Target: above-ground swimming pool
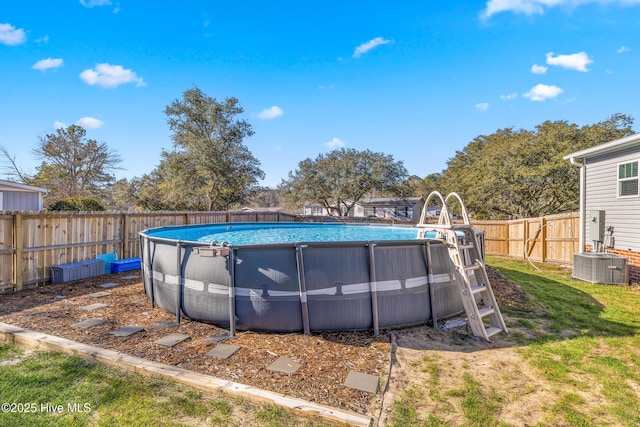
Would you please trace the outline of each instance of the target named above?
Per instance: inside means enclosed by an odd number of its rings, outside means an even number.
[[[153,304],[174,313],[179,321],[181,315],[229,329],[234,333],[236,329],[282,332],[306,332],[336,330],[360,330],[399,327],[421,324],[461,313],[464,309],[454,277],[454,268],[443,241],[434,239],[417,239],[416,227],[307,223],[230,223],[220,224],[168,227],[147,230],[140,232],[145,290]]]

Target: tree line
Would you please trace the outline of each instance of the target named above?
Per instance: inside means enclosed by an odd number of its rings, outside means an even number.
[[[385,153],[343,148],[302,160],[275,189],[258,186],[264,175],[259,162],[243,142],[254,134],[250,123],[241,118],[243,111],[237,98],[232,97],[219,101],[195,87],[183,92],[182,97],[171,102],[164,110],[171,131],[172,149],[161,151],[161,161],[155,169],[138,177],[116,180],[115,175],[122,160],[118,153],[106,144],[87,138],[85,129],[74,124],[41,138],[32,153],[42,162],[32,175],[21,169],[17,161],[6,148],[0,147],[3,171],[7,177],[23,183],[49,189],[46,208],[64,210],[229,210],[246,205],[257,207],[283,206],[295,210],[307,203],[319,204],[335,215],[347,215],[358,201],[366,197],[426,197],[433,189],[445,193],[455,191],[461,195],[472,215],[477,218],[514,218],[543,215],[578,209],[578,171],[561,157],[567,154],[632,134],[633,118],[621,113],[595,124],[580,126],[563,121],[547,121],[530,130],[508,128],[477,137],[448,160],[444,170],[421,177],[408,174],[402,162]]]

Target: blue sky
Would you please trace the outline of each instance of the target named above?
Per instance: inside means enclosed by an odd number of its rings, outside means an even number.
[[[478,135],[486,135],[506,127],[530,129],[546,120],[564,120],[582,125],[603,121],[614,113],[625,113],[640,121],[640,0],[340,1],[255,1],[233,2],[195,1],[86,0],[6,2],[0,2],[0,142],[27,172],[34,172],[38,163],[31,151],[41,137],[54,132],[57,126],[80,124],[87,128],[87,137],[106,143],[124,158],[116,177],[132,178],[150,172],[159,163],[161,149],[173,146],[163,109],[194,85],[213,98],[238,97],[256,134],[245,142],[267,173],[263,185],[276,185],[302,160],[339,147],[384,152],[403,162],[409,173],[423,177],[446,168],[446,161]]]

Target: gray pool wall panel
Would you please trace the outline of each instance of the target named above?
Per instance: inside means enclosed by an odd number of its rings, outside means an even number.
[[[252,330],[276,330],[284,332],[295,332],[303,329],[302,320],[300,294],[297,273],[295,248],[275,248],[268,250],[257,248],[249,248],[245,249],[241,248],[236,249],[235,280],[235,309],[238,328]]]
[[[368,248],[362,245],[351,247],[336,247],[324,246],[303,248],[304,272],[309,315],[309,326],[311,331],[352,330],[372,329],[372,308],[368,260]]]
[[[206,246],[193,242],[177,242],[146,235],[142,232],[144,290],[156,305],[174,314],[179,303],[181,313],[194,320],[211,323],[224,328],[230,327],[230,303],[235,312],[236,329],[279,332],[303,332],[305,327],[303,319],[307,313],[309,331],[354,330],[400,327],[427,323],[433,319],[432,306],[438,320],[463,313],[464,309],[455,280],[455,269],[443,241],[436,240],[317,243],[239,245],[231,248],[234,255],[234,284],[230,273],[229,256],[201,256],[196,248]],[[298,251],[301,251],[303,274],[298,274]],[[373,324],[377,313],[378,325]]]
[[[377,245],[373,248],[375,267],[376,288],[378,296],[379,326],[383,328],[405,326],[425,323],[431,319],[431,312],[429,292],[427,254],[425,245],[397,246],[383,246]]]

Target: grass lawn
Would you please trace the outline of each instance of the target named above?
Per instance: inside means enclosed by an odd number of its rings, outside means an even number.
[[[592,284],[571,279],[569,270],[544,265],[540,273],[523,261],[489,256],[488,265],[498,269],[505,277],[521,286],[528,296],[519,307],[502,308],[510,333],[502,338],[501,347],[483,351],[481,357],[461,351],[452,356],[450,351],[426,350],[412,364],[412,369],[420,379],[412,383],[394,403],[389,424],[396,426],[462,425],[466,426],[535,425],[597,426],[604,425],[640,426],[640,290],[637,286]],[[484,364],[479,368],[472,366],[476,359],[483,359]]]
[[[0,343],[0,403],[4,404],[0,413],[0,427],[44,426],[316,426],[322,424],[305,418],[299,418],[276,406],[258,406],[243,400],[220,395],[210,395],[181,385],[124,372],[76,357],[54,353],[25,353],[17,347]]]

